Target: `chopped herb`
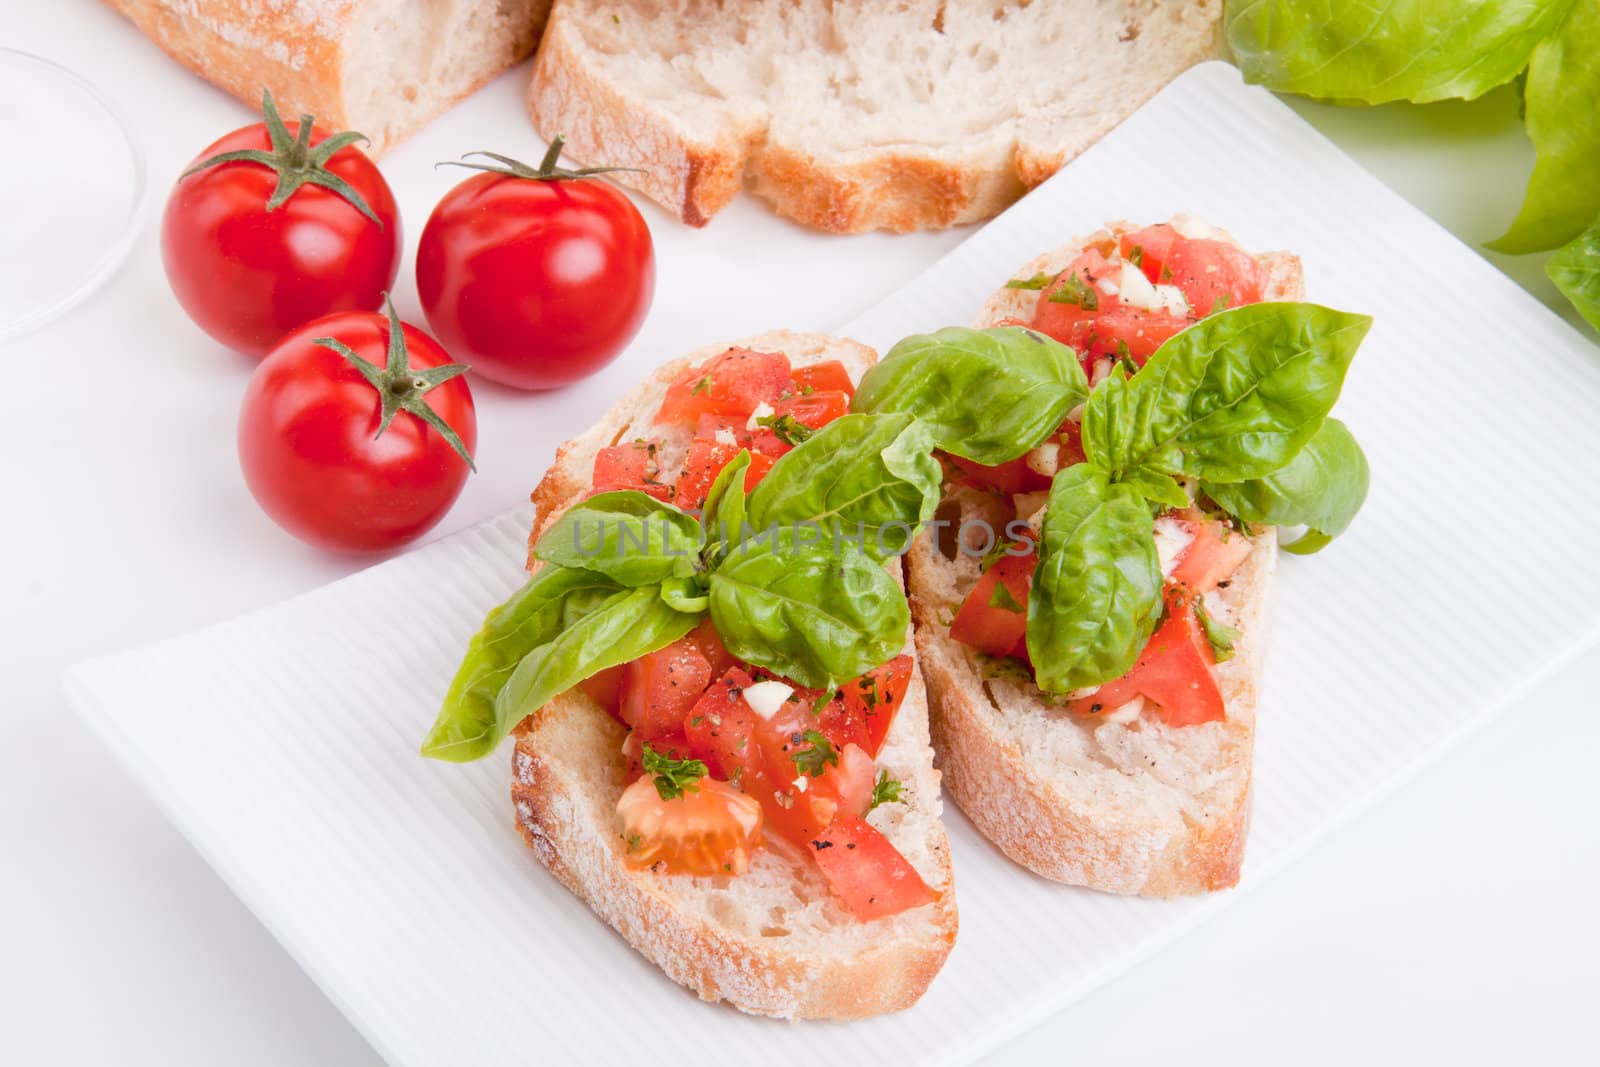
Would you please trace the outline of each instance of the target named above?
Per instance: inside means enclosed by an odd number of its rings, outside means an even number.
[[[1053,276],[1041,271],[1030,278],[1012,279],[1006,282],[1005,288],[1023,290],[1042,290],[1053,280]]]
[[[801,422],[791,413],[766,415],[757,420],[759,425],[770,430],[784,443],[791,446],[798,445],[811,437],[815,431],[810,427]]]
[[[708,394],[712,388],[713,380],[711,376],[707,375],[698,380],[691,390],[691,395]]]
[[[1193,601],[1197,618],[1213,651],[1216,663],[1225,662],[1233,657],[1235,645],[1242,635],[1239,630],[1213,618],[1206,609],[1202,598],[1196,597]]]
[[[682,796],[686,791],[698,788],[695,783],[707,773],[706,763],[695,759],[675,759],[659,754],[646,742],[642,752],[642,765],[645,772],[654,776],[654,783],[662,800],[671,800]]]
[[[880,771],[873,792],[870,808],[874,809],[881,804],[888,803],[903,803],[902,788],[902,783],[889,777],[887,771]]]
[[[691,717],[690,723],[691,727],[698,728],[703,723],[705,716],[701,715],[696,715]]]
[[[823,691],[814,701],[811,708],[811,714],[818,717],[831,701],[834,695],[833,691]]]
[[[1127,261],[1142,269],[1144,256],[1144,248],[1140,245],[1135,245],[1130,253],[1127,257]]]
[[[1006,679],[1020,681],[1032,681],[1032,677],[1025,665],[1017,659],[1009,657],[999,657],[979,652],[977,657],[984,677],[994,679]]]
[[[1015,613],[1022,613],[1026,611],[1026,606],[1017,601],[1003,581],[997,581],[988,599],[988,606]]]
[[[1080,279],[1077,273],[1073,273],[1063,285],[1049,296],[1049,302],[1076,305],[1087,311],[1097,310],[1099,305],[1098,296],[1094,288]]]
[[[837,766],[839,762],[839,754],[831,742],[820,731],[808,730],[796,740],[808,743],[809,747],[789,754],[799,772],[813,778],[820,776],[828,763]]]
[[[641,835],[637,833],[630,833],[625,838],[628,851],[636,851],[642,843]]]

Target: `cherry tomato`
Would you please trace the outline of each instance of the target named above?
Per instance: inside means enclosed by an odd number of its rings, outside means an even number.
[[[286,335],[257,368],[246,389],[238,429],[238,449],[244,476],[258,503],[282,528],[313,545],[337,550],[372,551],[393,548],[417,537],[441,519],[464,486],[476,441],[475,405],[461,371],[433,339],[414,327],[400,324],[391,307],[387,314],[347,311],[315,320]],[[318,339],[331,338],[369,365],[365,368]],[[390,345],[398,330],[404,343]],[[382,426],[386,411],[393,421]]]
[[[654,287],[654,252],[648,226],[630,200],[614,186],[590,176],[607,168],[571,171],[555,167],[562,143],[558,136],[538,169],[496,156],[504,166],[461,164],[486,171],[457,184],[437,205],[422,234],[416,264],[418,290],[429,325],[444,344],[486,378],[521,389],[549,389],[580,380],[614,359],[637,332],[650,306]]]
[[[350,143],[360,135],[330,135],[302,115],[298,137],[287,132],[268,94],[263,103],[264,121],[232,132],[207,148],[171,191],[162,221],[162,258],[172,291],[193,321],[221,344],[254,357],[264,356],[285,333],[315,318],[338,311],[370,311],[380,306],[396,275],[403,245],[399,217],[392,191],[374,164]]]

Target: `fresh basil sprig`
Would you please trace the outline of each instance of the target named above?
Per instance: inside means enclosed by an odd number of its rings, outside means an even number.
[[[1219,506],[1238,519],[1277,526],[1307,526],[1307,534],[1293,542],[1279,543],[1284,550],[1299,555],[1317,551],[1347,528],[1364,502],[1369,485],[1369,467],[1362,449],[1342,422],[1329,416],[1309,443],[1285,466],[1264,478],[1229,484],[1200,483],[1203,490]]]
[[[938,448],[985,465],[996,465],[1021,456],[1044,441],[1088,394],[1087,382],[1076,351],[1034,330],[1014,326],[979,330],[951,326],[931,334],[907,336],[863,377],[853,401],[853,410],[865,412],[908,412],[929,425]]]
[[[597,673],[664,647],[688,633],[709,614],[730,652],[812,688],[831,688],[892,658],[902,648],[909,619],[903,591],[882,565],[885,528],[912,530],[930,517],[940,494],[940,470],[928,430],[907,414],[845,416],[821,429],[781,458],[747,499],[743,487],[751,456],[743,451],[713,480],[702,519],[636,491],[605,492],[575,505],[554,522],[535,545],[534,554],[544,564],[510,600],[492,611],[471,644],[422,751],[430,757],[462,762],[486,756],[524,719],[555,696]]]

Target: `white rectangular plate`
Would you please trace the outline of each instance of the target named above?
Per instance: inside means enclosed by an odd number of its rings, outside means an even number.
[[[1600,636],[1600,570],[1591,561],[1600,507],[1588,492],[1600,446],[1600,380],[1595,350],[1569,327],[1344,156],[1267,93],[1243,86],[1231,68],[1216,63],[1191,71],[1093,149],[892,298],[841,330],[883,349],[903,335],[966,320],[982,299],[1034,254],[1116,218],[1157,221],[1184,210],[1232,230],[1249,249],[1291,248],[1303,257],[1312,300],[1377,316],[1338,409],[1367,449],[1374,473],[1370,500],[1353,530],[1319,558],[1284,560],[1260,719],[1254,823],[1244,883],[1257,883]],[[648,1048],[711,1048],[727,1060],[810,1066],[825,1057],[814,1026],[774,1023],[698,1002],[637,955],[544,872],[513,831],[506,756],[467,767],[433,764],[415,753],[463,648],[486,610],[519,585],[529,513],[525,508],[277,607],[176,640],[77,666],[66,683],[73,704],[241,896],[391,1063],[619,1062]],[[864,1062],[961,1064],[1070,1002],[1241,894],[1165,903],[1122,899],[1051,885],[1011,865],[948,809],[961,915],[960,942],[923,1002],[904,1014],[847,1025]]]

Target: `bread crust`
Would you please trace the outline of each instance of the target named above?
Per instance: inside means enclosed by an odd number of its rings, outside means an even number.
[[[907,561],[919,657],[927,681],[933,740],[948,793],[979,830],[1013,860],[1048,879],[1110,892],[1158,897],[1213,891],[1237,884],[1249,825],[1251,769],[1257,696],[1276,557],[1276,534],[1268,528],[1254,538],[1254,547],[1221,597],[1234,612],[1242,635],[1235,657],[1217,668],[1228,714],[1226,723],[1176,730],[1177,745],[1202,736],[1181,731],[1218,728],[1205,742],[1218,748],[1203,808],[1197,813],[1183,812],[1181,821],[1107,809],[1095,796],[1024,750],[1013,716],[1060,715],[1029,684],[1002,705],[971,651],[948,636],[947,562],[927,538],[914,547]],[[1113,223],[1109,228],[1036,257],[1015,273],[1020,277],[1059,272],[1085,248],[1109,248],[1129,224]],[[1299,260],[1286,252],[1256,256],[1268,273],[1267,299],[1299,299],[1303,290]],[[973,322],[980,327],[1029,316],[1038,293],[1003,288],[993,293]],[[1048,723],[1048,729],[1071,728],[1066,724]],[[1108,722],[1098,729],[1124,729]]]
[[[354,25],[364,0],[325,0],[314,6],[254,0],[105,0],[178,63],[256,110],[260,105],[263,88],[270,89],[281,113],[292,123],[295,115],[310,113],[329,131],[356,129],[368,135],[370,142],[359,146],[373,156],[380,154],[532,52],[543,26],[550,0],[515,0],[517,34],[472,77],[429,111],[416,116],[402,128],[388,131],[352,106],[343,75],[347,50],[373,47],[376,42],[355,40]]]
[[[904,1009],[917,1001],[939,971],[955,940],[958,922],[947,838],[936,817],[927,832],[929,861],[918,870],[940,896],[934,903],[896,917],[856,926],[854,942],[837,951],[831,945],[796,947],[793,942],[740,931],[678,905],[679,894],[699,879],[629,869],[610,819],[623,783],[622,728],[580,690],[556,697],[518,727],[514,734],[512,795],[518,828],[537,857],[561,882],[674,980],[707,1001],[723,1000],[748,1013],[796,1019],[848,1019]],[[643,432],[669,384],[687,368],[731,347],[714,344],[665,365],[631,391],[588,431],[558,448],[556,461],[531,495],[537,510],[529,548],[560,513],[588,492],[594,455],[599,449]],[[940,783],[928,742],[927,703],[921,671],[916,669],[884,749],[913,753],[922,765],[890,768],[910,784],[913,804],[937,815]],[[823,335],[776,331],[733,342],[739,346],[787,353],[795,364],[840,357],[856,376],[877,358],[869,347]]]

